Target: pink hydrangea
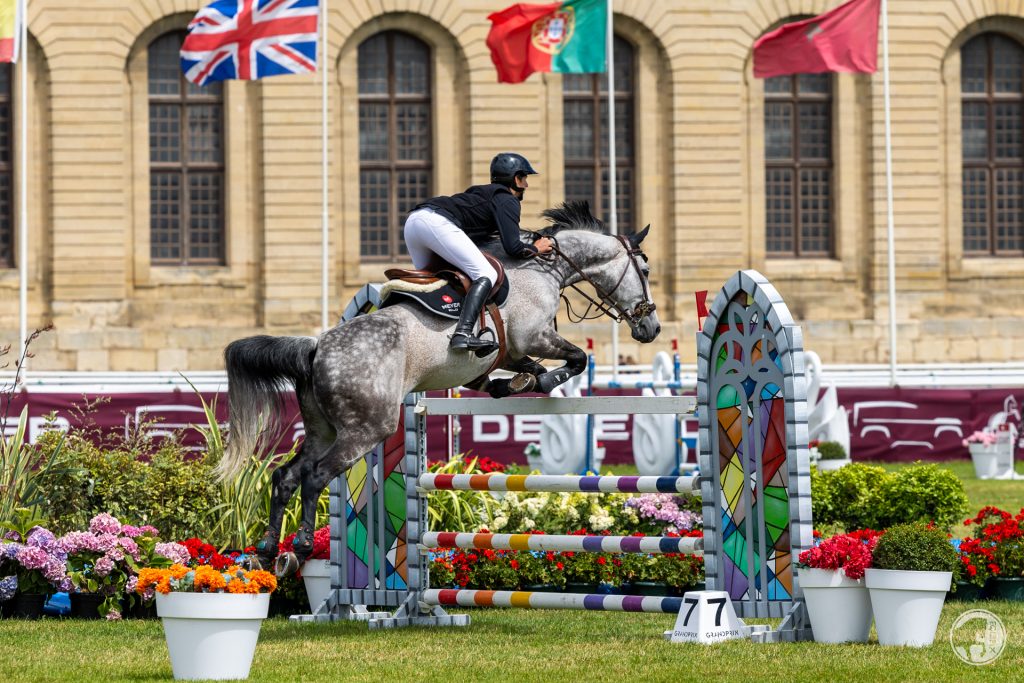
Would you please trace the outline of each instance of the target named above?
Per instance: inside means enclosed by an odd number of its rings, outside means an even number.
[[[85,551],[99,552],[98,541],[97,537],[94,533],[73,531],[66,534],[59,539],[58,544],[63,551],[70,554]]]
[[[122,549],[130,556],[137,561],[140,559],[139,550],[138,546],[135,541],[130,538],[125,537],[121,537],[118,542]]]
[[[105,556],[100,558],[95,562],[94,569],[97,576],[102,577],[108,576],[114,570],[114,561],[108,557]]]
[[[100,513],[90,520],[89,527],[90,531],[96,534],[119,534],[122,529],[121,523],[114,517],[108,513]]]
[[[187,566],[192,560],[191,555],[187,547],[178,543],[171,542],[169,543],[157,543],[154,549],[155,554],[159,555],[168,559],[174,563]]]
[[[48,560],[50,559],[50,555],[44,549],[37,547],[24,545],[18,550],[16,559],[24,568],[29,570],[44,569]]]
[[[99,533],[96,537],[96,550],[105,553],[109,552],[118,546],[118,537],[113,533]]]

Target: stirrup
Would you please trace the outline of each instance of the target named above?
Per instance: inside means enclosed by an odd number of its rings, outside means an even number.
[[[472,335],[456,332],[451,337],[449,348],[459,350],[472,351],[479,357],[483,357],[492,353],[498,350],[498,345],[492,341],[486,340]]]

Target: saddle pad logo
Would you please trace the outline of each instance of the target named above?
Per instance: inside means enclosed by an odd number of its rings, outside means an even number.
[[[451,303],[453,302],[453,298],[447,294],[443,295],[442,295],[441,299],[446,303]]]
[[[564,50],[573,35],[575,19],[575,13],[572,7],[568,7],[551,15],[543,17],[533,23],[531,41],[535,48],[548,54],[559,54]]]

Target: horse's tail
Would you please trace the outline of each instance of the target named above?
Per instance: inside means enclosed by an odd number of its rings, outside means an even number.
[[[279,426],[279,414],[284,404],[280,393],[291,384],[298,389],[309,380],[317,341],[311,337],[276,337],[260,335],[234,341],[227,346],[224,352],[228,381],[229,438],[223,455],[215,470],[221,481],[236,477],[260,444],[261,436],[276,434]]]

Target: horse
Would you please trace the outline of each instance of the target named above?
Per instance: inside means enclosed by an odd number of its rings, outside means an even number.
[[[272,476],[271,511],[266,532],[256,545],[258,563],[285,575],[302,564],[312,551],[317,502],[326,485],[397,430],[402,401],[408,393],[461,387],[487,372],[496,355],[481,357],[447,348],[456,321],[436,316],[416,305],[401,303],[343,322],[315,337],[277,337],[262,335],[232,341],[224,350],[228,381],[229,439],[217,472],[223,480],[237,475],[261,441],[276,430],[281,393],[294,386],[305,428],[305,437],[295,456],[275,469]],[[586,281],[595,289],[599,300],[587,297],[601,312],[629,325],[633,338],[644,344],[654,341],[661,329],[649,291],[647,259],[639,247],[651,227],[627,236],[610,236],[585,202],[567,202],[541,213],[550,224],[537,233],[552,238],[553,252],[527,260],[507,259],[497,244],[483,247],[502,261],[511,290],[503,310],[508,352],[502,368],[518,373],[513,379],[486,380],[482,387],[495,398],[535,390],[546,393],[586,369],[587,353],[558,334],[555,321],[564,289]],[[301,523],[293,542],[295,553],[276,557],[285,507],[301,483]],[[562,366],[549,371],[534,358],[565,362]]]

